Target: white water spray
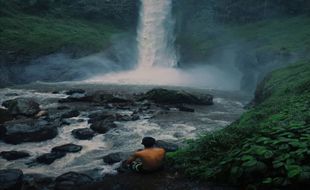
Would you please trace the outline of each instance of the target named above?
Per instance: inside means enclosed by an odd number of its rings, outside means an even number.
[[[175,38],[173,33],[174,29],[174,21],[171,14],[172,4],[171,0],[141,0],[140,21],[138,29],[138,34],[137,38],[138,46],[138,69],[143,69],[150,68],[155,66],[168,67],[173,67],[177,65],[177,58],[176,53],[174,48],[174,44]]]
[[[174,46],[175,39],[174,30],[175,22],[172,16],[172,0],[141,0],[140,16],[137,31],[137,65],[135,70],[106,74],[103,76],[98,76],[86,81],[92,83],[126,84],[159,85],[186,86],[217,89],[238,89],[240,79],[234,76],[233,72],[228,72],[209,65],[183,70],[177,68],[178,64],[178,57]]]

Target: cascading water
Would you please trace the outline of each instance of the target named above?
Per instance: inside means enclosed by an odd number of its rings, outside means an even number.
[[[239,72],[231,72],[231,69],[224,70],[213,66],[205,64],[205,66],[195,67],[184,69],[177,68],[178,64],[178,59],[177,52],[175,48],[175,38],[174,31],[175,21],[172,14],[172,0],[140,0],[141,2],[139,24],[137,30],[137,61],[136,68],[133,70],[107,74],[95,77],[88,80],[86,82],[92,83],[127,84],[158,85],[183,86],[187,86],[203,88],[224,89],[239,89],[240,77]]]
[[[173,67],[177,65],[177,58],[175,50],[174,45],[175,38],[173,33],[174,27],[174,22],[171,15],[172,0],[141,0],[140,21],[138,29],[138,34],[137,38],[138,46],[138,69],[145,68],[150,68],[156,66],[169,67]]]

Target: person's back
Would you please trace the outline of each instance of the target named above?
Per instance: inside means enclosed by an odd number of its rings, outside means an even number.
[[[163,160],[165,155],[165,150],[162,148],[157,148],[153,147],[155,148],[149,148],[139,151],[135,153],[136,158],[140,158],[142,162],[144,170],[155,170],[159,168],[163,164]]]
[[[130,168],[134,171],[139,172],[151,172],[159,169],[163,165],[163,161],[165,156],[165,150],[162,148],[158,148],[154,146],[156,141],[154,138],[150,137],[144,137],[142,141],[143,146],[144,145],[145,149],[135,152],[126,162],[129,168]]]

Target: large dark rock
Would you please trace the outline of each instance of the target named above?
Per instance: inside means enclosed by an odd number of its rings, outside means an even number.
[[[9,113],[13,115],[18,115],[33,116],[39,112],[40,110],[39,104],[33,100],[32,99],[22,98],[18,98],[16,99],[4,101],[2,105],[7,108]]]
[[[23,172],[20,170],[12,169],[8,169],[6,170],[0,170],[0,190],[21,190],[22,186],[23,176]]]
[[[66,92],[64,93],[68,95],[79,94],[84,94],[86,91],[82,89],[72,89]]]
[[[70,153],[74,153],[78,152],[82,150],[82,146],[73,144],[66,144],[64,145],[63,145],[52,148],[52,152],[59,152]]]
[[[71,110],[69,111],[68,111],[62,114],[61,117],[63,119],[75,117],[79,116],[80,112],[77,110]]]
[[[97,113],[93,113],[88,116],[89,118],[88,123],[93,123],[105,120],[112,120],[112,121],[116,120],[115,114],[108,112],[95,112]]]
[[[161,148],[165,149],[166,152],[173,152],[177,151],[179,147],[178,146],[178,145],[173,143],[161,140],[157,140],[156,142],[156,146]]]
[[[23,190],[52,190],[53,188],[54,179],[52,177],[46,176],[42,174],[39,174],[31,173],[29,174],[25,174],[23,178]]]
[[[13,119],[12,115],[8,112],[8,110],[0,108],[0,124],[5,123],[3,122],[9,121]]]
[[[105,112],[96,112],[98,113],[93,113],[89,115],[89,118],[88,123],[94,123],[106,121],[106,122],[108,121],[112,122],[113,121],[129,121],[133,120],[133,116],[126,115],[122,115],[117,113]]]
[[[92,139],[95,135],[95,133],[92,129],[88,128],[83,128],[79,129],[75,129],[72,131],[72,135],[76,138],[82,140],[88,140]]]
[[[15,160],[28,157],[30,156],[29,153],[21,151],[4,151],[0,153],[0,156],[4,159],[9,160],[7,161]]]
[[[107,155],[103,157],[103,161],[108,164],[113,164],[119,162],[123,160],[125,160],[132,154],[130,153],[119,152],[117,153],[112,153]]]
[[[156,103],[161,104],[183,104],[181,103],[188,104],[207,105],[212,105],[213,103],[213,96],[211,95],[206,95],[199,97],[193,95],[184,91],[170,90],[164,89],[158,88],[160,89],[153,89],[144,94],[141,98],[141,100],[150,100]]]
[[[86,185],[92,183],[94,180],[89,176],[84,174],[73,172],[69,172],[57,177],[55,181],[55,190],[74,190],[84,185]]]
[[[103,120],[105,121],[101,121],[93,123],[93,124],[89,127],[93,130],[98,133],[103,134],[114,128],[118,127],[117,126],[113,121],[107,120]]]
[[[47,165],[51,164],[57,159],[59,159],[65,156],[67,154],[64,152],[54,152],[50,153],[47,153],[40,156],[36,158],[36,160],[38,163],[47,164]]]
[[[58,132],[56,124],[51,124],[44,120],[22,119],[20,120],[16,120],[7,122],[0,128],[2,128],[1,132],[3,132],[2,139],[7,143],[13,144],[17,144],[25,142],[38,142],[46,140],[51,139],[57,136]]]

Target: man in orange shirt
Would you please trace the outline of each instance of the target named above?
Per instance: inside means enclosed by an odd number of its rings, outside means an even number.
[[[159,148],[155,147],[156,140],[154,138],[150,137],[144,137],[142,141],[142,145],[143,144],[145,148],[142,150],[136,152],[127,160],[127,164],[131,170],[135,171],[140,172],[151,172],[160,169],[163,164],[163,160],[165,156],[165,151],[163,148]]]

